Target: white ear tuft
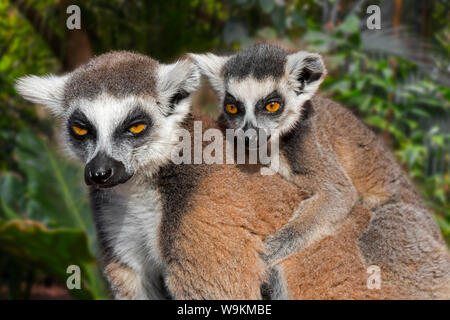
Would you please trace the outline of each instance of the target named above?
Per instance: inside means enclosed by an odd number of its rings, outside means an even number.
[[[67,75],[61,76],[49,75],[40,77],[32,75],[30,76],[26,76],[21,78],[16,81],[15,87],[19,94],[28,101],[46,106],[51,112],[57,115],[61,115],[63,108],[63,100],[64,86],[69,76]]]
[[[223,94],[224,89],[223,76],[222,72],[225,64],[228,61],[229,57],[218,56],[211,53],[205,54],[188,54],[193,59],[195,63],[200,69],[200,71],[209,81],[214,90],[220,95]]]
[[[315,94],[326,75],[326,69],[321,56],[320,55],[303,51],[300,51],[296,53],[288,55],[285,71],[291,84],[295,87],[296,92],[299,94],[305,94],[310,97]]]
[[[187,60],[180,60],[175,63],[169,65],[165,65],[161,64],[159,68],[158,75],[158,91],[166,96],[172,96],[182,91],[183,91],[189,94],[195,91],[199,87],[200,81],[200,73],[198,69],[191,61]]]

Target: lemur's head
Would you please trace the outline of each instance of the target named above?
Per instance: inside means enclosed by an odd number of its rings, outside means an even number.
[[[200,74],[191,62],[184,60],[166,66],[146,56],[128,52],[112,52],[100,56],[92,60],[87,64],[64,76],[26,76],[17,81],[16,88],[23,97],[32,102],[44,105],[54,114],[62,120],[60,131],[67,151],[85,163],[85,180],[87,184],[102,187],[111,187],[127,181],[140,169],[145,168],[145,172],[152,173],[169,160],[173,146],[179,142],[178,130],[186,116],[190,111],[190,94],[198,87]]]
[[[294,53],[290,53],[279,47],[267,44],[259,44],[240,51],[232,56],[222,57],[211,54],[190,54],[204,76],[206,76],[219,98],[223,111],[223,115],[229,128],[246,130],[250,128],[259,129],[277,129],[281,134],[289,130],[300,119],[303,105],[308,100],[315,94],[326,73],[325,67],[320,55],[301,51]]]

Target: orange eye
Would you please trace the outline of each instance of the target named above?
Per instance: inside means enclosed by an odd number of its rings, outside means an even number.
[[[83,136],[87,134],[89,130],[81,128],[77,126],[73,126],[72,128],[75,134],[79,136]]]
[[[280,106],[281,105],[277,102],[272,102],[270,103],[265,106],[266,110],[268,110],[270,112],[275,112],[279,110]]]
[[[130,127],[129,130],[131,133],[136,134],[140,133],[145,129],[147,125],[143,123],[139,123],[141,124],[137,124]]]
[[[227,104],[226,107],[225,106],[227,112],[231,114],[236,114],[238,111],[238,109],[236,105],[232,104]]]

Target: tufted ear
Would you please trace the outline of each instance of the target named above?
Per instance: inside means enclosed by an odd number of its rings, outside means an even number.
[[[303,94],[308,96],[308,99],[315,94],[326,75],[326,69],[321,56],[320,55],[303,51],[300,51],[296,53],[288,55],[286,65],[285,71],[288,77],[289,81],[293,86],[297,94]]]
[[[180,60],[175,63],[167,65],[161,64],[158,71],[158,94],[169,100],[171,108],[175,108],[181,102],[187,98],[199,87],[200,81],[200,73],[197,67],[189,60],[185,59],[186,60]]]
[[[229,57],[218,56],[211,53],[205,54],[189,54],[189,57],[193,59],[195,64],[197,65],[200,70],[201,74],[205,76],[217,94],[221,95],[224,91],[224,82],[222,70],[223,71],[224,64],[228,61]]]
[[[19,94],[28,101],[46,106],[54,115],[61,115],[63,112],[63,101],[64,87],[70,75],[59,76],[53,75],[40,76],[29,75],[21,78],[16,81],[15,86],[16,89]]]

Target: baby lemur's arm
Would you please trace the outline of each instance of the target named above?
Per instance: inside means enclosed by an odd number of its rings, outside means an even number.
[[[124,300],[142,299],[139,295],[139,287],[138,274],[129,267],[123,264],[112,258],[106,256],[102,258],[103,262],[103,273],[107,280],[112,293],[115,299],[126,299]]]
[[[331,233],[337,224],[348,215],[357,200],[357,193],[351,181],[340,164],[335,153],[331,149],[327,140],[321,133],[312,131],[307,136],[300,145],[293,150],[289,148],[291,153],[284,158],[291,171],[290,176],[286,177],[300,188],[310,192],[311,197],[301,202],[293,217],[275,235],[266,237],[265,242],[268,249],[264,259],[269,265],[273,265],[315,241]],[[295,137],[294,139],[288,143],[297,143]]]
[[[295,209],[305,196],[298,188],[278,175],[266,176],[260,175],[259,170],[240,169],[236,166],[217,166],[216,170],[212,169],[204,179],[197,185],[195,194],[190,198],[193,205],[182,218],[177,228],[176,236],[170,247],[170,254],[166,257],[167,265],[167,287],[175,299],[261,299],[261,287],[269,275],[268,267],[261,258],[261,254],[264,250],[263,238],[269,234],[272,234],[289,220]],[[272,201],[266,201],[269,194]]]
[[[159,268],[149,269],[138,272],[126,264],[122,263],[118,259],[109,257],[103,257],[103,273],[107,280],[111,291],[115,299],[124,300],[145,300],[149,299],[154,300],[164,300],[172,298],[171,294],[166,289],[162,272]]]

